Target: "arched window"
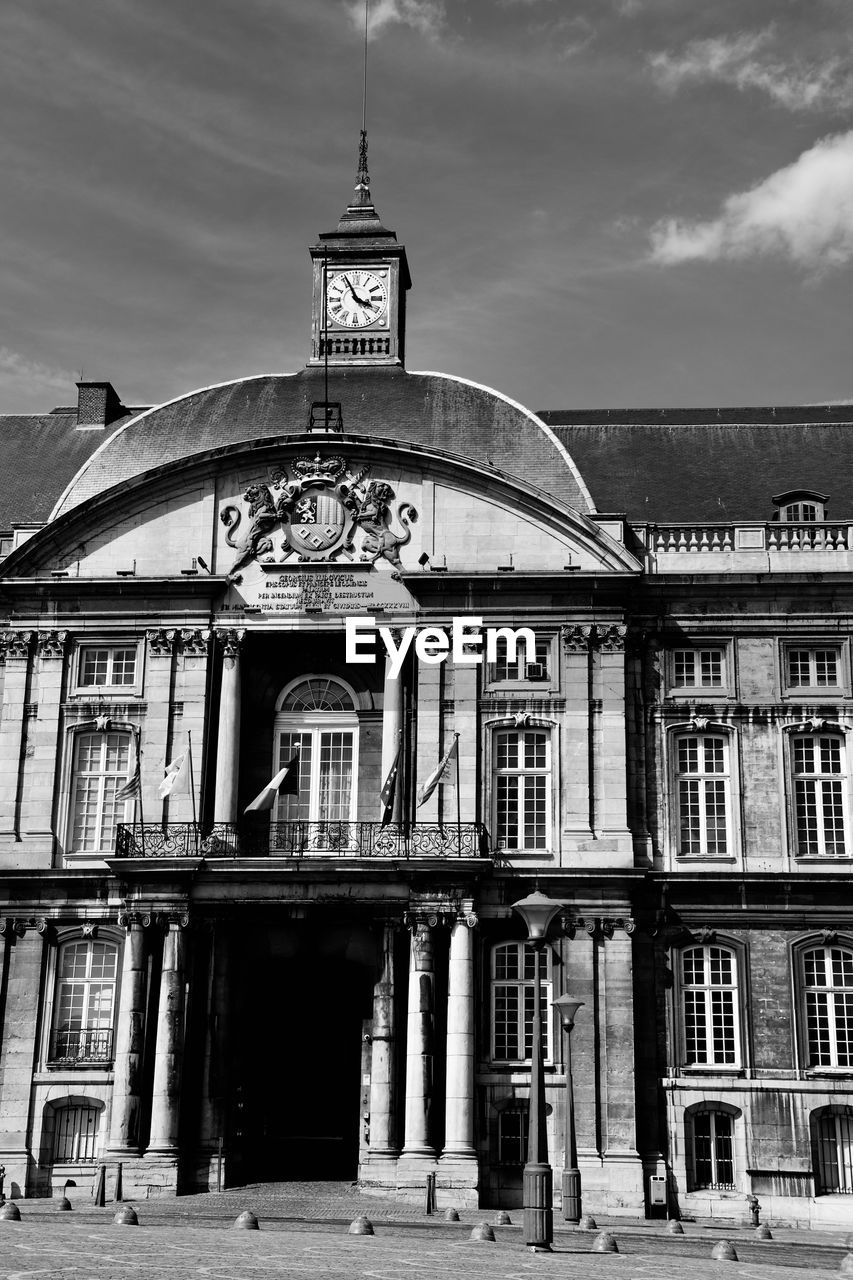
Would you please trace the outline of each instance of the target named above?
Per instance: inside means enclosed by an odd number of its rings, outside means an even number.
[[[283,694],[276,722],[274,772],[278,772],[298,753],[298,794],[278,797],[273,814],[273,822],[347,823],[356,817],[357,791],[358,723],[352,694],[343,683],[330,676],[308,678],[295,684]]]
[[[802,953],[802,970],[801,974],[806,1046],[806,1062],[809,1067],[853,1068],[853,948],[834,945],[809,948]]]
[[[117,975],[118,948],[114,943],[89,940],[68,941],[59,948],[49,1059],[52,1064],[83,1066],[110,1062],[112,1058],[113,1024]]]
[[[853,1107],[848,1106],[828,1107],[812,1113],[812,1143],[816,1194],[842,1194],[853,1195]]]
[[[731,949],[718,945],[705,945],[686,949],[681,954],[681,985],[684,1062],[688,1065],[714,1065],[739,1066],[741,1057],[740,1044],[737,956]]]
[[[54,1164],[95,1161],[101,1105],[72,1102],[55,1108],[54,1119],[54,1132],[52,1156]]]
[[[551,742],[549,729],[502,729],[495,734],[495,823],[497,847],[501,849],[546,849],[551,840]]]
[[[793,801],[796,856],[801,857],[846,857],[845,796],[848,783],[845,743],[841,732],[823,733],[797,733],[791,737],[791,763],[793,778]]]
[[[704,732],[678,733],[675,739],[675,763],[677,807],[677,851],[679,856],[728,856],[731,852],[730,822],[731,808],[731,779],[729,741],[727,734]]]
[[[708,1190],[723,1191],[736,1190],[736,1176],[734,1152],[734,1137],[735,1115],[721,1104],[706,1104],[692,1109],[686,1113],[685,1120],[688,1157],[688,1186],[690,1190]]]
[[[72,767],[70,841],[73,851],[79,853],[98,853],[113,850],[117,823],[125,819],[130,801],[117,799],[117,792],[127,783],[131,756],[131,733],[126,731],[77,733],[74,741]]]
[[[492,1059],[501,1062],[523,1062],[532,1059],[535,986],[534,977],[534,957],[532,949],[522,941],[497,944],[492,950],[491,993]],[[546,947],[541,956],[542,1050],[544,1060],[550,1058],[551,956]]]

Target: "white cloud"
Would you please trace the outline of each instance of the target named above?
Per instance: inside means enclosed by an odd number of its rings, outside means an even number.
[[[15,403],[15,397],[22,399],[25,392],[28,396],[35,391],[62,391],[67,397],[72,390],[75,396],[74,386],[78,376],[70,371],[52,368],[42,363],[33,360],[5,346],[0,346],[0,394],[9,405]]]
[[[369,12],[369,35],[376,36],[386,28],[395,24],[406,25],[429,37],[436,37],[443,27],[445,16],[444,0],[372,0]],[[365,8],[363,0],[348,0],[347,8],[353,24],[360,30],[364,29]]]
[[[718,218],[704,221],[661,220],[651,229],[652,261],[663,264],[774,256],[788,259],[797,265],[818,272],[844,265],[853,259],[853,130],[822,139],[790,165],[782,168],[751,189],[728,197]]]
[[[816,109],[843,111],[853,106],[853,75],[850,70],[850,58],[838,56],[811,60],[801,57],[791,59],[773,55],[769,48],[776,36],[773,25],[756,32],[692,41],[679,53],[659,52],[648,56],[648,68],[662,90],[674,93],[688,82],[716,82],[733,86],[741,91],[757,90],[765,93],[781,106],[793,111]]]

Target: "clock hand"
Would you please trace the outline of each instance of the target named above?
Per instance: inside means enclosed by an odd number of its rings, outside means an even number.
[[[372,307],[372,300],[364,296],[360,296],[348,275],[343,277],[348,286],[351,294],[354,300],[358,305]]]

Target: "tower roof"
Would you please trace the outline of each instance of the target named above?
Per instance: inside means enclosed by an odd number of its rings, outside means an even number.
[[[324,243],[345,240],[356,239],[360,242],[396,242],[396,234],[383,225],[372,200],[368,167],[368,146],[366,130],[362,129],[360,135],[358,166],[353,196],[341,217],[335,232],[320,233],[319,240]]]

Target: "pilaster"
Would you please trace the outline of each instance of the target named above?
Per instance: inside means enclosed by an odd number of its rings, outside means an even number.
[[[20,839],[19,790],[24,752],[25,706],[28,701],[31,669],[31,651],[35,632],[26,630],[10,630],[3,634],[3,646],[6,667],[3,691],[2,715],[0,715],[0,835],[12,835]]]

